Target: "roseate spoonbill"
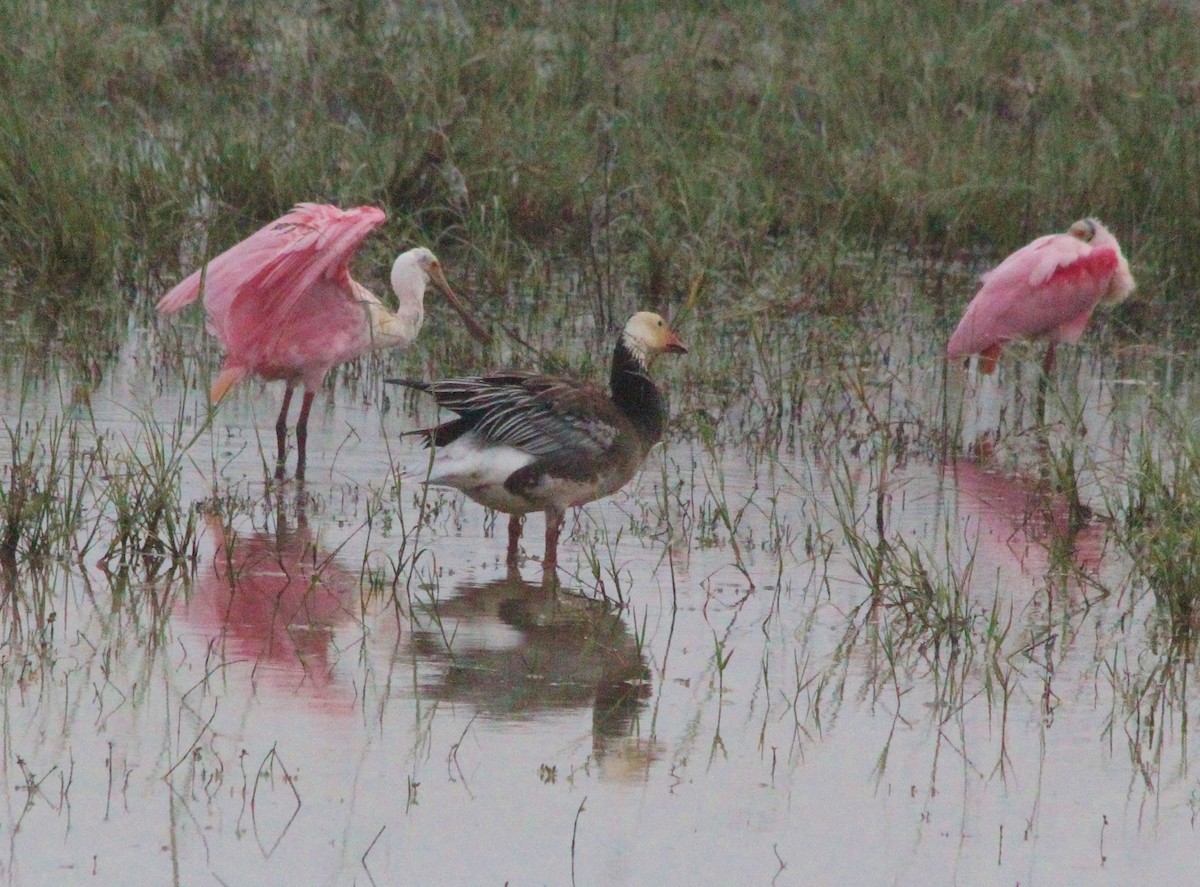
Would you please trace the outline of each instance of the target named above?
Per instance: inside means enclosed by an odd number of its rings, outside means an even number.
[[[205,264],[161,298],[156,309],[165,316],[177,312],[203,293],[208,331],[219,339],[225,351],[223,366],[209,393],[212,404],[218,403],[231,387],[252,375],[287,383],[276,425],[278,480],[284,477],[288,412],[295,387],[302,384],[305,392],[296,427],[297,455],[296,479],[304,480],[308,417],[316,393],[329,369],[374,349],[405,347],[415,340],[424,320],[424,292],[432,279],[475,336],[486,343],[490,338],[450,288],[437,257],[423,246],[400,254],[391,269],[391,283],[399,304],[395,313],[350,276],[349,264],[364,238],[387,218],[381,209],[365,206],[344,211],[331,205],[303,203]]]
[[[686,353],[687,349],[659,315],[642,311],[630,317],[616,343],[611,370],[611,398],[599,389],[567,379],[513,370],[437,381],[387,380],[433,394],[439,406],[457,413],[459,418],[414,433],[425,435],[426,446],[437,446],[428,483],[456,488],[484,506],[509,514],[507,564],[515,567],[525,514],[546,512],[544,570],[551,574],[557,566],[557,544],[566,509],[610,495],[628,482],[662,436],[667,418],[665,402],[647,372],[652,359],[660,353]]]
[[[1003,345],[1017,338],[1044,339],[1050,341],[1042,367],[1047,374],[1053,369],[1057,342],[1077,342],[1098,303],[1117,304],[1134,290],[1135,282],[1115,237],[1095,218],[1085,218],[1073,224],[1066,234],[1045,235],[1016,251],[982,277],[983,285],[968,307],[948,343],[947,354],[951,360],[979,353],[981,372],[993,373]]]

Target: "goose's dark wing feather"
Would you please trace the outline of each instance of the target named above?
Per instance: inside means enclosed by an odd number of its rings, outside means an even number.
[[[433,394],[439,405],[458,414],[460,418],[431,429],[431,438],[440,446],[469,431],[489,443],[514,447],[539,457],[575,454],[579,458],[595,457],[610,450],[627,421],[603,391],[562,378],[526,372],[511,371],[484,375],[406,384]]]

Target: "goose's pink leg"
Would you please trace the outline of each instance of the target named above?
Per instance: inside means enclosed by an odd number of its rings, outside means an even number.
[[[552,572],[556,570],[557,564],[557,546],[561,529],[564,522],[564,513],[551,509],[546,511],[545,552],[542,563],[544,572]]]
[[[518,562],[519,552],[519,544],[522,532],[524,520],[524,515],[512,514],[510,518],[508,526],[508,545],[506,561],[508,566],[516,566]]]

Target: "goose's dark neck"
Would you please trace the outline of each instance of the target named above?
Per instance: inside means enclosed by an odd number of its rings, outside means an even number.
[[[622,336],[618,341],[614,351],[610,383],[613,402],[631,421],[647,449],[661,439],[665,425],[665,406],[661,395],[649,376],[647,368],[626,345]]]

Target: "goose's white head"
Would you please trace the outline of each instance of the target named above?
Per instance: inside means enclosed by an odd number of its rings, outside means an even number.
[[[627,321],[622,334],[622,341],[644,366],[648,366],[654,356],[664,353],[687,353],[686,347],[661,316],[655,313],[643,311],[636,313]]]
[[[491,337],[460,300],[448,283],[440,262],[432,251],[424,247],[418,247],[400,254],[393,264],[390,277],[392,287],[401,308],[416,308],[423,311],[423,298],[430,280],[443,292],[450,304],[463,320],[473,336],[485,344],[491,341]]]

